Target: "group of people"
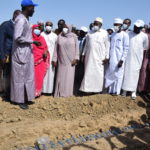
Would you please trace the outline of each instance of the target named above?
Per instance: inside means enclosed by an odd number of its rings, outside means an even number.
[[[12,19],[1,24],[0,29],[0,76],[1,80],[0,85],[4,91],[6,99],[10,99],[12,103],[19,104],[20,108],[24,109],[28,109],[28,105],[33,104],[32,100],[37,97],[41,96],[41,94],[51,94],[55,97],[68,97],[82,93],[90,94],[106,92],[115,95],[127,96],[127,92],[131,92],[131,98],[135,101],[137,92],[150,92],[149,78],[150,62],[149,52],[150,34],[149,27],[145,24],[143,20],[137,20],[134,24],[133,30],[130,30],[131,20],[129,19],[122,20],[121,18],[114,18],[113,28],[106,30],[102,29],[103,22],[103,18],[97,18],[89,25],[89,29],[83,26],[81,29],[77,29],[73,26],[68,24],[62,19],[58,21],[58,29],[53,30],[53,23],[50,21],[45,22],[40,21],[33,25],[29,24],[29,17],[33,17],[34,9],[37,5],[31,0],[22,0],[21,4],[22,10],[17,10],[15,11]]]

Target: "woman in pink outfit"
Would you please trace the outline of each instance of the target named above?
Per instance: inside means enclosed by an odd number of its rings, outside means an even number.
[[[44,78],[46,74],[47,70],[49,66],[50,58],[50,54],[49,54],[47,45],[45,40],[43,36],[41,36],[41,32],[39,28],[39,25],[33,25],[32,30],[33,40],[39,42],[40,44],[39,46],[33,45],[34,62],[35,74],[35,97],[36,97],[40,96],[42,91]]]

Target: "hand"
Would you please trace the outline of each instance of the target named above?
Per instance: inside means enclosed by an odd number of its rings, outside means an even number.
[[[2,59],[1,62],[2,64],[6,64],[7,58],[6,57]]]
[[[0,64],[3,69],[5,65],[7,60],[8,59],[4,58],[0,60]]]
[[[104,61],[103,59],[103,65],[107,64],[109,61],[109,59],[105,59]]]
[[[123,64],[123,63],[122,59],[120,62],[119,60],[118,67],[119,68],[121,68]]]
[[[72,62],[72,66],[74,66],[78,64],[78,60],[74,59]]]
[[[57,67],[57,62],[52,61],[52,65],[53,67]]]
[[[79,63],[79,60],[76,60],[76,65],[80,64]]]
[[[44,51],[43,58],[46,59],[48,55],[48,51],[46,51],[48,50]]]
[[[84,63],[85,57],[86,56],[81,56],[81,62]]]
[[[35,44],[37,46],[41,46],[41,42],[35,41],[32,43]]]

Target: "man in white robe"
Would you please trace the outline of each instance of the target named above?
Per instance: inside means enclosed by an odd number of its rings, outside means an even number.
[[[118,18],[116,18],[114,22],[114,28],[115,32],[113,33],[111,37],[111,41],[110,56],[108,69],[107,69],[105,77],[106,81],[105,86],[107,88],[109,88],[109,93],[115,95],[119,95],[121,91],[122,84],[124,72],[124,65],[127,55],[129,47],[129,38],[128,34],[123,31],[122,32],[122,27],[123,23],[122,19]]]
[[[130,42],[130,46],[126,61],[125,68],[125,74],[122,89],[124,90],[123,92],[123,96],[126,96],[126,91],[130,91],[132,92],[132,96],[131,96],[133,100],[136,99],[136,94],[138,83],[139,78],[140,70],[142,66],[142,65],[144,50],[146,50],[148,49],[148,45],[149,41],[148,42],[148,37],[144,32],[143,34],[142,29],[144,26],[144,22],[141,20],[137,20],[134,25],[134,31],[131,31],[129,34]]]
[[[53,24],[52,22],[48,21],[47,23],[46,21],[45,29],[46,31],[42,33],[42,35],[45,39],[48,47],[48,50],[50,54],[50,66],[44,79],[43,88],[43,93],[50,94],[54,93],[53,92],[54,83],[55,69],[56,68],[52,67],[52,60],[54,52],[56,45],[57,40],[57,36],[56,34],[52,32]]]
[[[109,52],[110,44],[108,35],[107,31],[106,31],[102,29],[101,28],[103,21],[101,18],[96,18],[96,19],[94,22],[94,26],[92,32],[89,33],[86,38],[86,43],[82,54],[85,58],[84,61],[85,67],[85,71],[83,80],[81,84],[80,91],[88,93],[98,93],[102,91],[103,90],[104,76],[104,62],[109,59]]]

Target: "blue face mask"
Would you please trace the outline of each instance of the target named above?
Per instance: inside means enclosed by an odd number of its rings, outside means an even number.
[[[34,32],[38,37],[41,33],[42,32],[38,29],[34,29]]]
[[[126,30],[130,27],[126,24],[123,24],[122,28],[125,30]]]

